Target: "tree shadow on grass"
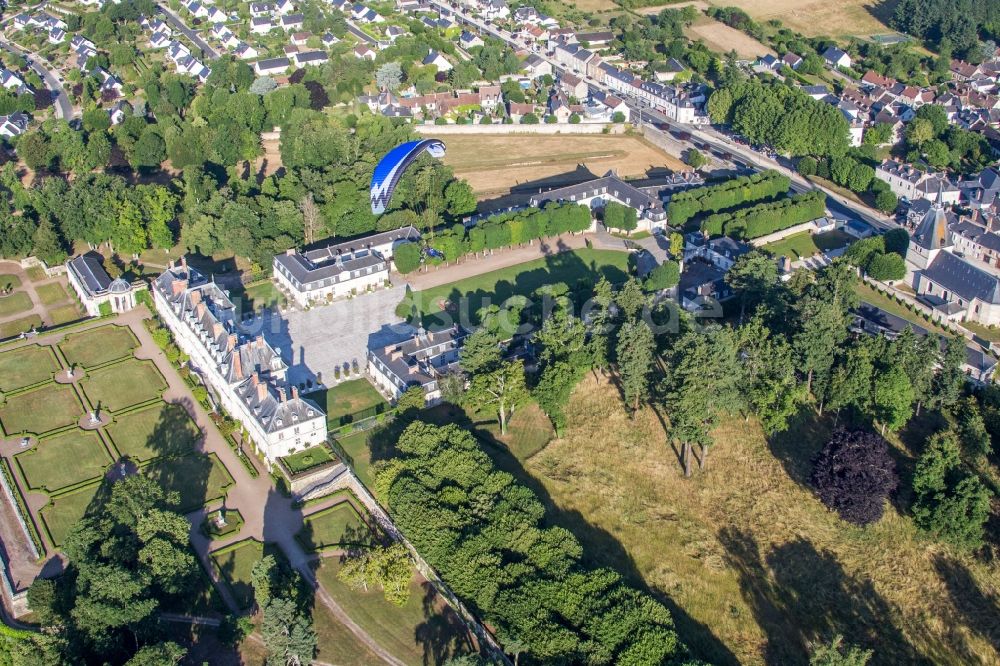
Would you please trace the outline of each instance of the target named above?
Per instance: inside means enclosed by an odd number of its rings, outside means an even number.
[[[1000,597],[994,592],[982,589],[965,566],[954,559],[939,554],[934,556],[933,563],[938,574],[948,591],[951,601],[961,620],[978,636],[995,647],[1000,645]],[[976,657],[967,650],[967,655],[971,663]]]
[[[726,551],[727,562],[738,573],[742,594],[767,638],[763,658],[767,664],[804,663],[808,658],[809,642],[828,641],[838,634],[845,636],[848,642],[876,650],[872,663],[901,664],[931,664],[930,660],[911,646],[894,622],[898,613],[874,588],[871,582],[847,574],[831,552],[817,550],[813,544],[801,538],[779,546],[764,554],[751,533],[736,528],[726,528],[720,532],[719,539]]]
[[[423,647],[423,665],[428,666],[447,663],[453,657],[476,652],[473,639],[465,624],[453,610],[443,602],[432,584],[426,581],[420,585],[424,593],[421,602],[425,620],[415,627],[413,639]]]
[[[507,447],[487,430],[476,425],[461,408],[446,402],[431,409],[404,415],[371,435],[372,461],[386,460],[396,455],[395,446],[403,429],[415,419],[440,425],[455,424],[473,434],[498,468],[509,473],[536,495],[546,511],[545,521],[548,525],[559,526],[569,530],[583,546],[583,564],[589,567],[607,567],[619,573],[627,584],[660,601],[671,613],[680,639],[699,657],[720,665],[738,664],[735,655],[714,635],[709,627],[690,616],[668,596],[647,586],[633,559],[625,547],[609,532],[588,522],[578,511],[562,509],[555,503],[542,483],[528,472]]]

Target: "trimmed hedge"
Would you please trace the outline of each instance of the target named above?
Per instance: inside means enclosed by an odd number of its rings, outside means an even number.
[[[750,202],[773,198],[787,192],[790,186],[790,179],[773,170],[767,170],[752,175],[738,177],[719,184],[695,188],[672,195],[667,211],[671,225],[677,227],[683,226],[686,222],[700,213],[715,212]]]
[[[16,509],[21,516],[27,529],[29,535],[40,557],[44,557],[47,552],[43,541],[38,531],[31,513],[27,506],[23,497],[15,481],[7,460],[0,458],[0,469],[13,496],[16,504]]]
[[[774,202],[760,204],[733,212],[712,215],[702,221],[701,230],[711,236],[725,235],[744,240],[750,240],[806,222],[822,217],[825,213],[826,195],[820,191],[813,191]]]

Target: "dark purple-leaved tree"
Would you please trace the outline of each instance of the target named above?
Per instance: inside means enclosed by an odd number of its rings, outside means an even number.
[[[896,489],[898,482],[894,462],[890,455],[886,439],[871,431],[838,429],[833,434],[815,460],[811,481],[821,501],[847,521],[859,525],[867,525],[878,521],[883,514],[885,499]]]

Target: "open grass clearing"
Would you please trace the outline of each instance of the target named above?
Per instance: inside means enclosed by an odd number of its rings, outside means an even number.
[[[734,49],[740,58],[747,59],[753,59],[768,54],[775,55],[774,51],[757,40],[743,32],[706,16],[701,16],[685,30],[686,34],[690,39],[703,41],[708,48],[716,52],[727,53]]]
[[[388,403],[367,379],[360,378],[355,380],[346,381],[324,390],[310,393],[308,397],[316,402],[326,413],[329,426],[334,427],[380,413],[388,407]]]
[[[446,323],[432,319],[447,310],[448,314],[457,313],[456,307],[466,311],[473,320],[481,308],[489,304],[501,304],[512,295],[529,295],[540,287],[561,282],[572,288],[578,280],[597,281],[602,274],[617,285],[627,280],[628,253],[614,250],[599,250],[587,248],[560,253],[413,293],[411,298],[403,301],[397,311],[398,316],[410,316],[414,305],[417,314],[423,317],[425,325]]]
[[[886,3],[880,6],[872,0],[845,0],[834,3],[823,0],[711,0],[711,4],[721,7],[728,6],[739,7],[760,23],[777,18],[784,25],[806,36],[826,35],[838,37],[862,36],[892,32],[881,19],[887,19],[895,3]]]
[[[508,433],[501,436],[499,424],[492,413],[475,413],[469,414],[470,419],[474,422],[477,428],[487,431],[497,440],[503,443],[518,460],[524,460],[534,455],[544,448],[555,435],[551,422],[538,405],[532,401],[520,407],[515,411],[508,424]]]
[[[74,304],[68,304],[55,307],[48,309],[49,317],[53,326],[56,326],[82,319],[84,316],[80,308]]]
[[[10,436],[24,432],[40,435],[56,429],[74,424],[83,414],[84,410],[72,388],[67,385],[48,384],[7,398],[0,410],[0,422],[5,433]]]
[[[335,459],[326,446],[322,445],[316,445],[282,458],[281,459],[285,466],[293,475],[302,473],[314,468],[334,461]]]
[[[432,587],[416,574],[410,582],[410,598],[404,606],[398,607],[385,600],[381,590],[355,590],[336,578],[341,566],[337,558],[325,558],[317,572],[317,578],[323,587],[357,624],[363,628],[381,646],[406,663],[415,666],[443,663],[456,656],[468,653],[471,649],[471,644],[460,619],[437,596]],[[321,659],[324,652],[321,644]]]
[[[994,565],[956,554],[921,536],[904,510],[889,505],[881,522],[863,530],[849,525],[825,508],[806,485],[812,459],[828,435],[832,421],[816,420],[809,408],[784,436],[767,441],[755,420],[728,419],[713,431],[714,443],[704,471],[685,480],[660,418],[649,408],[630,418],[614,385],[587,377],[569,402],[567,432],[523,464],[508,457],[500,463],[540,492],[550,520],[571,530],[581,540],[586,564],[616,568],[631,582],[669,601],[680,636],[703,658],[717,664],[806,663],[806,643],[843,633],[853,643],[876,649],[879,663],[995,663],[1000,658],[993,592],[1000,584],[1000,571]],[[911,473],[927,430],[915,423],[902,442],[892,437],[893,451],[904,478]]]
[[[851,243],[855,238],[839,230],[819,234],[813,234],[807,231],[794,234],[783,239],[763,246],[762,249],[772,252],[776,256],[788,256],[792,261],[813,256],[818,253],[843,247]]]
[[[371,530],[352,503],[346,500],[305,517],[302,528],[296,537],[307,552],[321,552],[325,550],[356,545],[365,545],[369,543],[372,535]]]
[[[101,476],[109,465],[113,462],[96,432],[74,429],[41,439],[31,450],[18,454],[15,458],[30,488],[52,493],[64,488]]]
[[[9,392],[25,387],[33,385],[52,378],[54,372],[59,369],[59,365],[50,348],[37,345],[29,345],[18,349],[0,354],[0,391]]]
[[[40,328],[42,325],[42,319],[38,314],[33,314],[26,317],[6,322],[0,323],[0,339],[10,338],[31,330]]]
[[[0,296],[0,317],[9,317],[32,309],[33,305],[30,297],[26,292],[20,291],[16,291],[9,295],[5,296]]]
[[[248,539],[223,548],[209,555],[229,586],[238,605],[244,610],[252,607],[254,602],[254,594],[251,582],[251,573],[254,566],[264,555],[265,547],[262,542],[252,539]]]
[[[81,383],[83,390],[91,404],[115,412],[151,400],[159,396],[166,387],[166,382],[154,363],[148,360],[141,361],[132,359],[91,372]]]
[[[58,282],[53,282],[36,287],[36,291],[43,305],[48,306],[56,305],[66,301],[70,298],[63,286]]]
[[[81,366],[85,368],[92,368],[130,355],[133,349],[138,346],[138,341],[127,326],[108,325],[70,334],[59,343],[59,347],[69,363]]]
[[[72,527],[82,519],[100,487],[99,482],[52,499],[50,503],[40,510],[40,515],[53,545],[57,548],[61,546]]]
[[[453,168],[457,177],[466,179],[476,193],[481,195],[504,194],[520,186],[530,188],[532,182],[549,188],[585,180],[582,174],[573,172],[581,165],[594,174],[601,175],[613,169],[622,177],[644,176],[652,169],[690,170],[678,157],[671,156],[636,136],[620,135],[455,135],[449,137],[445,163]]]
[[[166,458],[153,461],[143,469],[143,473],[155,480],[168,492],[177,491],[179,498],[177,510],[182,513],[188,513],[210,502],[223,498],[234,482],[230,473],[215,454],[192,453],[178,458]]]
[[[0,292],[5,291],[9,291],[20,287],[22,283],[20,277],[14,274],[6,273],[0,273]]]
[[[143,462],[163,456],[178,456],[190,452],[202,434],[181,405],[162,403],[150,407],[118,416],[105,428],[119,454],[139,462]]]

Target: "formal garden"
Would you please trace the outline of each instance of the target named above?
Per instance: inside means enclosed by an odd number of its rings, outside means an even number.
[[[307,552],[321,553],[325,551],[345,549],[354,546],[362,546],[371,544],[373,533],[366,520],[367,513],[362,509],[360,503],[350,495],[345,494],[339,503],[306,516],[303,522],[303,527],[295,537]]]
[[[211,553],[212,561],[231,591],[234,599],[241,609],[247,610],[253,607],[254,601],[254,593],[251,581],[251,573],[254,566],[263,556],[265,552],[265,544],[255,539],[246,539],[221,548]],[[278,549],[268,547],[267,551],[280,553]]]

